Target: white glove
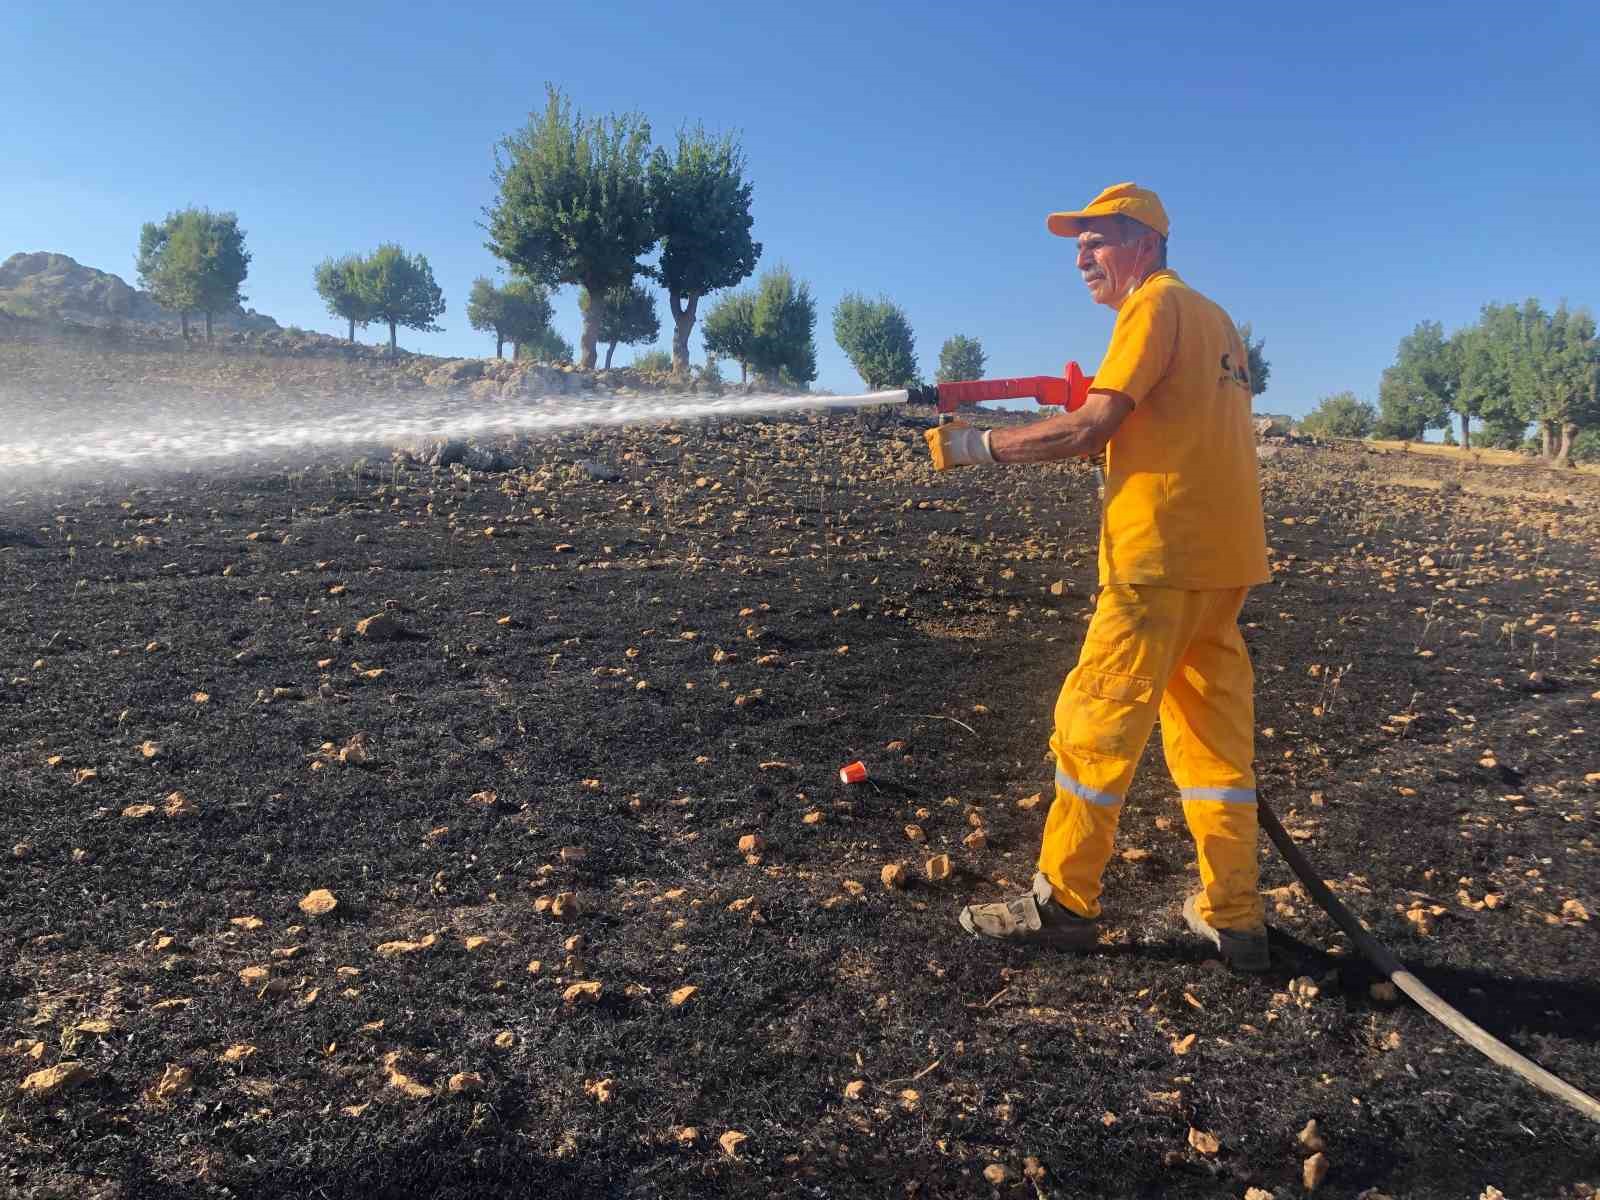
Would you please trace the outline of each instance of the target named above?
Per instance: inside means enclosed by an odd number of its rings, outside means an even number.
[[[977,429],[964,422],[956,420],[928,429],[925,433],[935,469],[940,471],[960,466],[992,465],[996,462],[989,445],[990,432]]]

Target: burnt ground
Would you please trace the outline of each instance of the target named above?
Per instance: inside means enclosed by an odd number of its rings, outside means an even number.
[[[913,423],[866,428],[854,418],[572,435],[533,446],[526,470],[499,476],[366,466],[156,476],[10,490],[0,507],[0,846],[0,1194],[26,1197],[615,1195],[1242,1196],[1250,1185],[1300,1195],[1307,1120],[1326,1140],[1327,1196],[1576,1196],[1600,1175],[1600,1128],[1514,1080],[1412,1008],[1370,996],[1373,979],[1263,841],[1277,963],[1265,978],[1233,977],[1175,927],[1193,856],[1156,739],[1125,811],[1103,954],[1026,956],[967,941],[952,921],[959,903],[1026,884],[1049,793],[1048,721],[1092,603],[1097,505],[1083,466],[932,475]],[[1346,449],[1283,447],[1263,467],[1276,574],[1243,615],[1257,668],[1262,791],[1336,890],[1433,987],[1500,1036],[1580,1086],[1600,1090],[1600,920],[1600,765],[1600,488],[1593,477],[1443,465]],[[64,1061],[82,1065],[75,1087],[40,1097],[22,1079]],[[358,637],[356,621],[383,611],[399,621],[392,641]],[[602,455],[626,478],[598,483],[570,464]],[[319,887],[337,897],[334,911],[309,917],[296,904]],[[835,772],[860,757],[872,781],[845,788]],[[879,881],[895,861],[916,875],[902,891]],[[927,881],[929,855],[948,854],[952,877]]]

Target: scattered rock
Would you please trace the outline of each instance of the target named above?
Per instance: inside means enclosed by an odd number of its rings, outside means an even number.
[[[1219,1153],[1221,1146],[1219,1140],[1211,1133],[1190,1126],[1187,1137],[1188,1144],[1198,1153],[1206,1157],[1212,1157]]]
[[[359,620],[355,626],[355,635],[370,641],[383,641],[392,640],[400,634],[400,628],[398,621],[391,613],[384,611]]]
[[[1319,1188],[1327,1177],[1330,1167],[1329,1161],[1325,1153],[1317,1152],[1307,1159],[1303,1165],[1302,1177],[1304,1189],[1308,1192],[1313,1192]]]
[[[299,909],[308,916],[321,916],[333,911],[337,906],[337,900],[333,893],[327,889],[319,888],[307,893],[298,903]]]
[[[1326,1149],[1326,1143],[1319,1131],[1318,1122],[1311,1118],[1297,1136],[1298,1143],[1310,1153],[1318,1153]]]
[[[469,1095],[477,1093],[483,1090],[486,1084],[481,1074],[474,1072],[458,1072],[450,1076],[447,1082],[447,1089],[451,1094],[460,1095]]]
[[[18,1087],[20,1092],[41,1099],[47,1099],[63,1093],[90,1079],[90,1072],[82,1063],[75,1061],[66,1061],[27,1075]]]
[[[739,1131],[729,1130],[719,1137],[719,1143],[724,1153],[731,1157],[738,1157],[742,1146],[748,1139],[748,1135]]]
[[[375,952],[384,957],[391,957],[419,953],[432,948],[437,942],[437,935],[430,933],[418,941],[399,939],[380,944]]]
[[[764,838],[759,834],[746,834],[739,839],[738,848],[741,853],[746,855],[760,853],[765,847]]]
[[[948,855],[941,854],[929,858],[925,865],[925,874],[930,881],[937,882],[949,878],[951,871],[951,864]]]
[[[895,863],[885,864],[880,873],[881,882],[886,889],[900,889],[906,887],[909,881],[909,873],[902,863]]]
[[[1015,1172],[1006,1165],[998,1163],[991,1163],[984,1168],[982,1173],[985,1180],[993,1186],[1000,1186],[1013,1181],[1016,1177]]]
[[[675,1008],[683,1007],[700,989],[695,985],[684,985],[671,992],[669,996],[669,1004]]]
[[[563,1002],[570,1007],[595,1003],[602,997],[603,985],[600,981],[581,981],[568,986],[563,993]]]
[[[190,1068],[169,1063],[159,1080],[146,1093],[147,1098],[156,1103],[165,1103],[190,1090],[192,1086],[193,1073]]]
[[[850,1100],[857,1100],[861,1099],[866,1089],[866,1085],[865,1081],[859,1080],[855,1080],[848,1083],[845,1087],[843,1093],[845,1097]]]
[[[164,816],[173,819],[180,819],[196,815],[199,811],[197,806],[181,791],[172,791],[166,798],[163,808]]]

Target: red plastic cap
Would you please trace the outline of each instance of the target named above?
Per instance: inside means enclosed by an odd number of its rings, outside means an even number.
[[[857,761],[840,768],[839,776],[842,783],[851,784],[862,782],[867,778],[867,770],[863,761]]]

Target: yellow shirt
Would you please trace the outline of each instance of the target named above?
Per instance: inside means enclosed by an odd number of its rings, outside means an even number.
[[[1269,580],[1246,350],[1227,312],[1183,282],[1174,271],[1163,269],[1147,277],[1120,307],[1109,347],[1091,386],[1127,394],[1136,405],[1107,445],[1104,512],[1099,557],[1101,584],[1147,584],[1194,590],[1251,586]]]

